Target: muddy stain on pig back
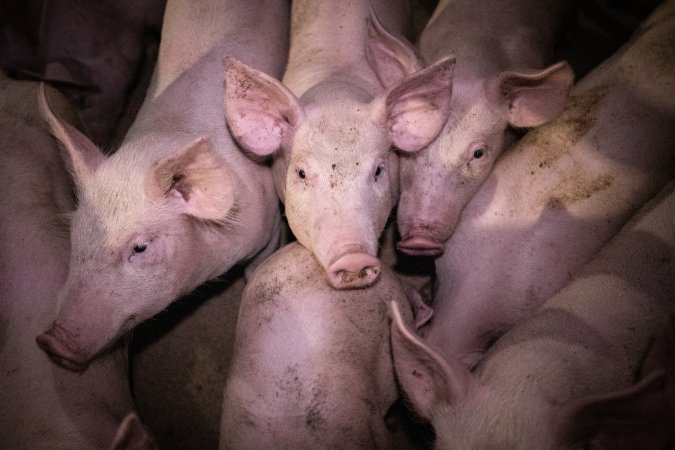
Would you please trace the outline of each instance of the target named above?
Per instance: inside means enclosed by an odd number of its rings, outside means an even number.
[[[556,161],[571,151],[596,123],[596,112],[599,105],[607,95],[608,88],[605,84],[590,89],[581,94],[570,97],[564,111],[560,117],[549,124],[535,129],[526,134],[519,145],[514,149],[518,153],[534,147],[538,156],[530,167],[532,175],[540,170],[550,169]]]

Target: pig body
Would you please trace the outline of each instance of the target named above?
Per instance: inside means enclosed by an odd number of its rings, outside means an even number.
[[[445,242],[449,239],[464,207],[490,173],[495,161],[514,140],[513,127],[531,127],[539,125],[558,115],[564,106],[573,78],[572,70],[565,61],[545,68],[550,62],[555,46],[572,11],[573,2],[568,0],[538,1],[499,1],[441,0],[421,35],[419,45],[421,56],[430,63],[453,54],[457,61],[453,82],[449,117],[438,137],[426,147],[416,152],[400,155],[400,199],[397,212],[397,219],[401,240],[397,247],[406,254],[434,256],[442,254]]]
[[[233,54],[276,76],[280,74],[285,63],[288,4],[282,0],[263,0],[256,2],[206,2],[172,1],[167,5],[158,60],[147,96],[119,151],[106,158],[90,142],[44,108],[50,124],[68,151],[78,187],[78,208],[74,214],[71,235],[73,247],[68,279],[58,293],[60,308],[53,327],[37,339],[41,346],[58,360],[74,369],[83,369],[89,359],[125,331],[164,308],[175,299],[209,279],[222,275],[238,262],[258,263],[278,246],[280,216],[269,167],[242,154],[227,131],[222,92],[223,76],[222,57]]]
[[[593,448],[622,449],[664,449],[672,429],[673,373],[672,337],[675,313],[675,182],[671,182],[656,199],[643,208],[591,261],[576,272],[571,282],[550,299],[531,317],[521,322],[498,340],[471,374],[459,360],[443,358],[412,333],[399,325],[392,330],[392,350],[398,377],[416,410],[431,420],[436,431],[438,449],[464,448],[561,449]]]
[[[335,290],[327,283],[321,266],[309,251],[298,243],[292,243],[279,250],[259,267],[245,289],[239,316],[233,357],[224,394],[221,428],[221,449],[286,448],[387,448],[392,446],[391,436],[385,426],[385,413],[398,396],[392,370],[388,338],[387,305],[389,301],[399,302],[407,323],[412,320],[410,305],[394,273],[384,267],[379,283],[369,289],[351,290]]]
[[[276,189],[283,202],[290,227],[300,243],[312,251],[321,263],[332,286],[339,289],[369,286],[377,281],[381,265],[377,258],[378,240],[397,198],[398,186],[398,157],[391,149],[392,145],[404,150],[415,148],[429,141],[438,133],[446,116],[450,92],[448,88],[454,61],[446,59],[424,71],[411,46],[388,33],[403,33],[410,8],[405,1],[378,1],[356,0],[347,2],[304,0],[293,3],[289,64],[281,84],[235,61],[228,63],[227,93],[228,125],[241,145],[258,155],[274,155],[273,167]]]
[[[38,111],[36,94],[38,83],[12,80],[1,74],[0,80],[0,173],[4,181],[0,209],[3,218],[0,224],[0,366],[3,372],[0,381],[0,441],[3,448],[60,449],[106,449],[115,437],[118,426],[127,413],[134,410],[128,383],[126,348],[117,347],[95,362],[87,373],[80,375],[54,365],[35,344],[34,336],[50,324],[56,305],[54,293],[66,279],[69,254],[69,242],[64,222],[65,216],[74,210],[73,187],[60,155],[57,143],[45,128]],[[63,97],[52,91],[55,108],[73,121],[76,117]]]
[[[166,0],[151,0],[141,4],[131,1],[104,1],[95,3],[79,0],[31,0],[4,6],[2,17],[5,21],[0,20],[0,66],[25,77],[44,80],[59,88],[71,101],[82,117],[84,125],[97,145],[108,148],[125,109],[128,96],[137,82],[144,62],[146,45],[156,45]]]
[[[647,200],[657,193],[674,174],[675,114],[675,93],[671,75],[675,64],[675,55],[672,51],[673,9],[668,3],[647,19],[626,45],[577,84],[565,112],[557,119],[529,133],[509,152],[502,157],[490,176],[468,205],[454,235],[447,243],[444,255],[436,261],[437,284],[434,305],[434,319],[421,332],[443,355],[453,355],[473,366],[492,341],[536,308],[569,280],[572,271],[589,260]]]

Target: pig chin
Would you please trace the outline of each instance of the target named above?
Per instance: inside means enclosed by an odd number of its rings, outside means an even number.
[[[432,227],[428,225],[419,225],[408,231],[401,230],[402,239],[397,245],[398,250],[406,254],[416,256],[424,256],[437,257],[443,254],[445,246],[445,241],[444,236],[439,236],[439,233],[434,232]]]

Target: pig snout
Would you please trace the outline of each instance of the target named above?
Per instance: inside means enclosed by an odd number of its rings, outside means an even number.
[[[381,262],[375,257],[367,253],[358,251],[354,252],[345,252],[336,257],[327,269],[327,275],[329,282],[334,289],[346,289],[363,288],[373,285],[379,278],[381,271]]]
[[[53,361],[59,365],[67,369],[80,372],[85,370],[88,366],[88,358],[73,350],[69,342],[73,340],[71,334],[65,329],[54,323],[51,328],[44,333],[36,337],[36,341],[39,347],[46,352]]]
[[[416,256],[426,256],[437,257],[443,254],[444,250],[444,240],[436,236],[433,232],[431,226],[426,225],[422,225],[414,228],[408,232],[402,235],[401,241],[397,244],[397,248],[403,253]]]

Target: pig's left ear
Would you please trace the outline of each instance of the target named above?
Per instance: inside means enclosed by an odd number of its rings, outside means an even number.
[[[497,76],[486,81],[486,93],[489,101],[493,104],[499,106],[503,105],[508,108],[508,123],[515,127],[532,127],[540,125],[556,117],[563,109],[573,82],[574,76],[572,69],[566,61],[562,61],[543,70],[529,73],[523,73],[511,71],[503,72]]]
[[[391,342],[394,367],[400,385],[409,403],[420,417],[425,419],[430,420],[442,405],[454,404],[465,396],[473,380],[470,372],[461,362],[457,361],[452,364],[444,359],[424,343],[421,339],[408,329],[404,323],[397,303],[393,301],[388,304],[391,321]]]
[[[413,74],[387,92],[384,98],[378,97],[373,101],[375,120],[382,121],[394,145],[401,150],[411,152],[418,151],[430,144],[441,131],[449,115],[452,90],[452,83],[455,59],[451,57],[443,59],[432,65]]]
[[[666,371],[662,369],[652,373],[636,384],[620,391],[590,396],[571,401],[558,407],[554,416],[554,423],[561,442],[583,446],[590,443],[601,443],[601,448],[622,449],[627,450],[636,448],[649,449],[663,449],[670,435],[673,420],[669,415],[666,388]]]
[[[365,52],[367,60],[386,90],[399,83],[408,76],[422,69],[424,65],[410,44],[393,36],[384,29],[371,8],[368,24]]]
[[[225,101],[226,119],[233,137],[247,150],[257,155],[267,156],[281,148],[283,144],[290,142],[293,133],[305,115],[297,99],[283,84],[266,74],[254,69],[231,57],[226,57],[224,61],[225,75]]]
[[[235,202],[235,187],[231,175],[225,164],[215,154],[210,143],[205,138],[199,138],[181,147],[176,152],[157,161],[152,165],[148,189],[152,198],[164,197],[170,204],[177,206],[184,213],[203,221],[218,223],[224,223],[230,218]]]

